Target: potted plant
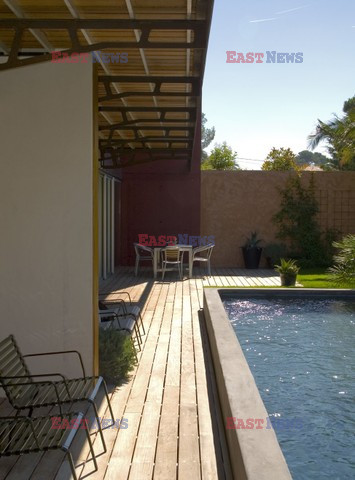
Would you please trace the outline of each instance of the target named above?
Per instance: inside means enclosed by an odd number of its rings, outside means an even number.
[[[107,383],[117,385],[128,378],[129,372],[133,369],[136,364],[135,349],[130,337],[121,331],[110,328],[106,329],[100,328],[99,341],[99,365],[100,375],[105,379]]]
[[[272,269],[274,268],[276,264],[280,262],[281,258],[285,257],[287,253],[287,246],[281,243],[270,243],[264,247],[263,252],[264,255],[267,263],[268,268]]]
[[[257,269],[259,266],[262,251],[262,247],[258,246],[261,241],[258,237],[257,232],[252,232],[250,237],[246,240],[245,244],[242,248],[243,255],[245,266],[245,268],[250,269]]]
[[[281,257],[280,264],[275,266],[275,270],[279,272],[281,281],[281,286],[287,286],[285,287],[295,286],[298,272],[299,272],[299,268],[295,260],[291,259],[287,260]]]

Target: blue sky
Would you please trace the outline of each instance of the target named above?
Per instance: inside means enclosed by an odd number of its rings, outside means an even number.
[[[251,159],[264,159],[272,147],[289,147],[296,153],[307,148],[307,136],[314,128],[318,118],[325,121],[331,118],[333,113],[341,114],[343,101],[355,94],[355,0],[318,0],[309,2],[300,0],[215,0],[215,3],[203,89],[203,111],[207,117],[209,126],[215,126],[216,132],[214,143],[225,141],[237,151],[239,157]],[[303,52],[303,63],[294,64],[252,63],[226,63],[227,49],[243,53],[272,51],[283,52]],[[259,169],[262,162],[238,161],[243,168]]]

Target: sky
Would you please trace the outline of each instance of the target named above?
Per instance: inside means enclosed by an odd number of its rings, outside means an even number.
[[[344,101],[355,94],[355,0],[318,0],[309,2],[300,0],[215,0],[203,88],[203,101],[202,108],[208,120],[207,127],[215,126],[216,136],[208,151],[216,143],[227,142],[238,155],[238,163],[242,168],[259,169],[271,148],[289,147],[296,153],[307,148],[307,137],[314,129],[318,119],[325,121],[330,120],[334,113],[341,115]],[[264,63],[227,63],[227,51],[241,52],[245,55],[249,52],[261,52],[265,54]],[[281,53],[303,53],[303,63],[265,63],[267,50]],[[316,150],[326,154],[325,148],[321,147]]]

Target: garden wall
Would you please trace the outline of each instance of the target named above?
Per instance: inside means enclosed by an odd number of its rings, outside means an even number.
[[[201,235],[214,235],[216,244],[212,259],[213,266],[232,266],[243,267],[243,262],[240,248],[252,231],[256,231],[263,240],[263,245],[273,242],[278,241],[276,237],[277,230],[271,218],[280,209],[280,195],[278,190],[284,187],[291,173],[285,172],[243,171],[202,171],[201,182]],[[322,229],[335,228],[344,233],[355,233],[355,172],[303,172],[300,180],[307,186],[312,175],[314,175],[316,194],[320,206],[319,221]],[[266,266],[263,258],[261,266]]]

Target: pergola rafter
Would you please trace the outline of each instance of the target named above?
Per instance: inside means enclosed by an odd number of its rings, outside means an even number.
[[[122,130],[124,126],[135,125],[139,123],[157,123],[161,124],[163,122],[165,127],[173,127],[170,124],[182,123],[188,126],[194,126],[196,119],[196,107],[136,107],[114,106],[104,106],[103,105],[99,106],[99,112],[119,112],[122,117],[122,122],[118,123],[113,129]],[[136,118],[130,121],[127,114],[132,112],[147,113],[153,112],[159,114],[158,118]],[[187,118],[168,118],[167,114],[180,114],[182,113],[186,114]],[[101,129],[104,130],[105,126]]]
[[[89,7],[74,0],[63,0],[63,10],[58,3],[58,15],[70,16],[74,18],[56,18],[49,1],[48,8],[52,18],[44,18],[34,3],[19,3],[15,0],[5,0],[14,17],[0,18],[0,56],[7,57],[7,62],[0,64],[0,71],[53,60],[62,63],[78,60],[78,55],[70,59],[71,54],[84,54],[101,50],[107,50],[95,58],[99,68],[98,85],[98,109],[101,114],[99,128],[101,163],[107,164],[107,157],[112,156],[112,164],[117,168],[159,159],[177,158],[186,159],[191,163],[196,127],[199,116],[203,72],[209,32],[213,0],[197,0],[195,5],[187,0],[185,15],[182,9],[180,19],[155,17],[150,13],[137,15],[139,3],[133,5],[130,0],[125,0],[126,13],[124,7],[97,0],[96,11],[99,18],[88,18]],[[167,61],[167,69],[160,58],[169,57],[169,51],[178,60],[175,66]],[[127,52],[128,62],[122,62],[117,53]],[[122,76],[122,63],[127,63],[126,74]],[[106,15],[100,15],[101,5]],[[82,59],[90,60],[88,55],[83,55]],[[111,55],[113,60],[108,66]],[[42,10],[46,7],[42,1]],[[136,61],[140,57],[141,65]]]
[[[149,163],[153,161],[172,159],[170,160],[182,160],[184,161],[189,160],[191,153],[191,149],[183,148],[138,148],[132,149],[124,148],[113,148],[111,147],[101,152],[101,166],[105,169],[119,169],[135,165]]]
[[[127,145],[133,143],[140,143],[144,145],[148,143],[168,143],[170,149],[172,144],[190,144],[194,141],[192,137],[182,137],[184,138],[178,137],[155,137],[149,136],[151,137],[137,137],[133,139],[120,139],[109,141],[111,140],[103,140],[100,148],[110,147],[115,145],[118,146],[123,145]]]
[[[198,97],[201,93],[201,83],[199,77],[169,77],[147,76],[143,77],[135,76],[101,76],[98,80],[103,83],[106,91],[106,95],[99,98],[100,103],[101,102],[122,98],[130,96],[158,96],[169,97],[173,96],[180,97]],[[112,92],[111,85],[113,83],[130,83],[141,84],[148,83],[154,85],[154,87],[151,91],[135,89],[131,91],[122,92],[118,94]],[[170,91],[162,89],[163,85],[168,85],[171,84],[178,85],[183,84],[190,85],[190,91]]]
[[[66,31],[71,42],[71,48],[62,50],[68,54],[91,52],[108,48],[119,49],[129,49],[133,48],[148,49],[166,49],[205,48],[206,25],[204,21],[198,20],[154,20],[108,19],[29,19],[17,18],[19,19],[0,19],[0,29],[13,29],[15,33],[7,63],[0,64],[0,70],[4,70],[30,64],[48,61],[52,58],[51,53],[23,59],[18,58],[21,48],[23,35],[26,30],[62,30]],[[111,30],[115,31],[126,30],[139,30],[141,34],[139,40],[133,41],[122,40],[118,41],[103,41],[85,45],[81,44],[77,33],[82,30]],[[166,41],[151,41],[150,36],[153,31],[170,31],[193,30],[194,38],[189,42]]]
[[[99,111],[116,112],[151,112],[174,113],[179,113],[184,112],[182,113],[188,112],[191,116],[195,111],[197,107],[184,107],[186,106],[178,107],[173,106],[169,107],[159,107],[145,106],[99,106]]]
[[[146,126],[145,129],[148,130],[155,130],[160,131],[164,130],[168,132],[169,133],[172,131],[193,131],[195,127],[185,126],[184,127],[178,126]],[[134,125],[111,124],[113,125],[101,126],[100,125],[99,130],[102,131],[111,130],[109,131],[119,130],[123,130],[138,131],[142,129],[142,127],[132,126]]]

